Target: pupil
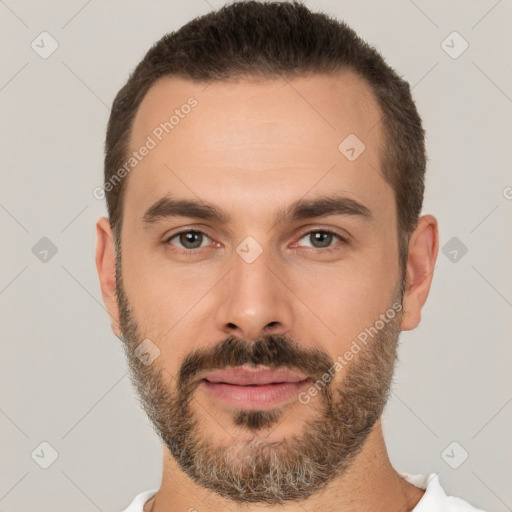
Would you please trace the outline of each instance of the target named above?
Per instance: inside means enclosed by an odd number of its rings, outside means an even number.
[[[329,246],[332,240],[332,234],[325,232],[317,232],[313,234],[314,238],[314,242],[313,245],[317,247],[325,247]],[[317,242],[321,243],[319,245],[315,245],[316,241]]]
[[[180,241],[184,247],[191,248],[191,249],[200,247],[201,243],[201,238],[200,240],[201,235],[200,233],[192,232],[187,232],[189,233],[182,234],[180,237]]]

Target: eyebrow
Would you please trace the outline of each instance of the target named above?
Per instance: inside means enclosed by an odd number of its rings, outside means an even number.
[[[358,217],[367,221],[372,220],[372,214],[369,208],[350,198],[339,195],[333,196],[322,196],[309,200],[299,199],[286,208],[279,210],[274,219],[274,225],[282,223],[334,215]],[[216,221],[222,224],[228,224],[231,216],[223,209],[209,203],[186,199],[181,199],[165,196],[153,204],[142,216],[143,227],[146,228],[165,219],[177,217],[187,217],[205,220]]]

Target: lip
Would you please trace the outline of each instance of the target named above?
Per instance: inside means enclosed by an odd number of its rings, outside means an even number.
[[[297,398],[301,391],[307,386],[309,386],[309,381],[276,383],[264,385],[237,385],[221,383],[214,383],[204,380],[200,383],[209,396],[215,400],[220,401],[229,406],[246,409],[266,409],[278,406]]]
[[[221,370],[217,370],[207,373],[201,381],[201,385],[208,395],[212,398],[230,406],[247,409],[266,409],[280,405],[297,398],[302,389],[309,385],[310,379],[305,375],[287,370],[262,368],[250,368],[238,367]]]
[[[303,374],[284,369],[272,369],[265,367],[258,367],[254,368],[240,366],[242,367],[229,368],[211,371],[205,374],[202,378],[212,383],[220,383],[243,386],[252,385],[264,385],[282,383],[295,383],[303,381],[309,377]]]

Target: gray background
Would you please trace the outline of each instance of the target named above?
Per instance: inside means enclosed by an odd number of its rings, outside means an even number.
[[[2,452],[0,463],[0,511],[113,511],[122,509],[137,493],[160,484],[161,447],[132,391],[120,342],[112,333],[102,301],[94,260],[96,219],[106,213],[105,204],[92,196],[93,189],[102,183],[103,143],[111,102],[128,75],[153,42],[193,18],[223,4],[221,0],[131,2],[67,1],[31,2],[0,0],[2,44],[0,81],[2,180],[0,214],[3,243],[0,288],[2,319],[0,417]],[[512,75],[510,68],[512,1],[314,1],[306,4],[344,19],[410,82],[428,134],[429,165],[424,213],[433,213],[440,222],[440,251],[431,292],[418,330],[403,333],[393,394],[383,417],[390,458],[398,470],[413,473],[438,472],[444,489],[490,511],[512,510],[511,364],[512,254],[512,188],[511,161]],[[441,43],[456,30],[470,45],[457,59],[447,54]],[[45,60],[30,45],[46,30],[60,46]],[[451,53],[461,51],[461,39],[447,38]],[[38,465],[51,462],[51,449],[41,442],[47,441],[59,456],[47,470]],[[42,252],[48,243],[46,236],[57,248],[56,254]]]

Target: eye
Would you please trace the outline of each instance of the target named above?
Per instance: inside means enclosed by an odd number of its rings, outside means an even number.
[[[205,240],[210,238],[207,235],[201,231],[195,230],[188,230],[173,235],[166,240],[166,243],[170,243],[177,246],[179,248],[191,251],[192,250],[197,249],[204,246],[203,243]],[[177,240],[178,244],[170,242],[175,239]]]
[[[306,240],[310,242],[310,245],[305,245],[317,249],[330,249],[336,241],[341,241],[345,242],[346,240],[339,235],[329,230],[324,229],[320,230],[311,231],[305,234],[300,240]]]

